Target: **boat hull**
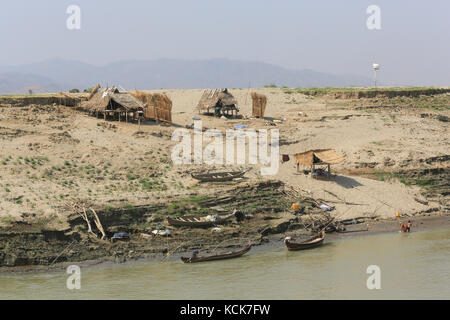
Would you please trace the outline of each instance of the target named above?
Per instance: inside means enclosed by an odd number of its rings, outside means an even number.
[[[192,178],[193,178],[202,182],[219,182],[230,181],[236,178],[238,178],[242,177],[245,173],[245,171],[239,171],[235,172],[219,172],[215,173],[197,174],[191,173]]]
[[[226,254],[208,256],[191,258],[193,257],[181,257],[181,260],[185,263],[194,263],[212,261],[229,259],[236,258],[240,257],[249,251],[251,250],[252,244],[248,244],[246,247],[238,251],[233,252]]]
[[[302,242],[298,243],[293,242],[287,239],[285,239],[285,244],[288,250],[291,251],[295,251],[312,249],[321,246],[324,241],[325,237],[324,235],[322,236],[317,236]]]

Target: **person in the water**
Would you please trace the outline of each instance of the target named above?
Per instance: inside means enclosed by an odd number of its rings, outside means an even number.
[[[406,232],[410,232],[411,230],[411,228],[412,224],[410,220],[409,219],[406,227]]]
[[[403,224],[402,222],[401,227],[401,232],[410,232],[411,230],[411,228],[412,224],[410,220],[409,219],[407,224]]]

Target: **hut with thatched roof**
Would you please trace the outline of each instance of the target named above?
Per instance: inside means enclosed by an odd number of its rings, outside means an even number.
[[[331,175],[331,171],[330,164],[336,164],[341,163],[345,158],[339,155],[332,149],[315,149],[300,153],[298,153],[293,155],[295,159],[297,167],[297,172],[300,165],[305,166],[311,166],[311,173],[314,174],[315,170],[315,166],[320,165],[326,165],[328,168],[327,172],[327,176]]]
[[[151,120],[159,121],[170,124],[172,123],[172,117],[171,113],[172,109],[172,102],[169,97],[164,94],[156,93],[152,94],[147,92],[139,91],[134,91],[129,93],[140,101],[144,106],[144,118],[147,120],[153,119]]]
[[[265,111],[267,103],[267,98],[266,96],[262,94],[258,94],[254,92],[251,93],[252,101],[252,116],[259,118],[263,118],[264,116]]]
[[[97,91],[86,101],[81,104],[81,108],[92,115],[103,116],[105,120],[109,118],[120,121],[124,120],[127,122],[131,120],[138,120],[142,117],[144,109],[142,103],[133,96],[125,92],[120,92],[117,88],[113,87],[105,90]]]
[[[222,89],[206,90],[204,91],[200,100],[197,106],[198,113],[205,113],[210,114],[212,108],[215,116],[222,116],[220,115],[229,116],[236,116],[240,110],[237,107],[237,101],[231,93],[226,89]]]

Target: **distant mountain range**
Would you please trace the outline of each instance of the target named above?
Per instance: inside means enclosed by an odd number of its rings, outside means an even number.
[[[66,91],[73,88],[84,89],[99,83],[103,86],[120,86],[126,89],[153,89],[170,88],[179,89],[202,88],[235,88],[260,87],[273,84],[280,86],[298,87],[355,86],[366,86],[371,85],[371,80],[364,76],[345,74],[338,75],[319,72],[308,69],[298,70],[291,70],[267,63],[257,62],[247,62],[224,59],[196,60],[164,59],[144,61],[140,60],[129,60],[110,63],[104,66],[96,66],[77,61],[55,59],[36,63],[17,66],[0,66],[0,94],[17,93],[26,93],[29,89],[44,92]]]

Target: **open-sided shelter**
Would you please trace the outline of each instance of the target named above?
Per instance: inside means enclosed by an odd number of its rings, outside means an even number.
[[[239,111],[237,107],[237,101],[231,93],[226,89],[222,89],[206,90],[204,91],[200,100],[197,106],[198,113],[211,113],[210,110],[211,108],[214,112],[214,116],[222,116],[220,115],[230,116],[237,115]]]
[[[133,96],[125,92],[120,92],[117,88],[113,87],[105,90],[97,91],[91,96],[89,100],[81,103],[81,108],[89,112],[90,114],[98,116],[103,116],[105,119],[112,118],[119,121],[123,120],[127,121],[132,120],[138,120],[143,113],[143,104]]]
[[[305,166],[311,166],[311,172],[314,172],[316,165],[327,165],[328,169],[328,176],[331,172],[330,165],[341,163],[345,158],[339,155],[332,149],[316,149],[310,150],[305,152],[299,153],[293,155],[295,159],[297,166],[297,172],[300,165]]]

